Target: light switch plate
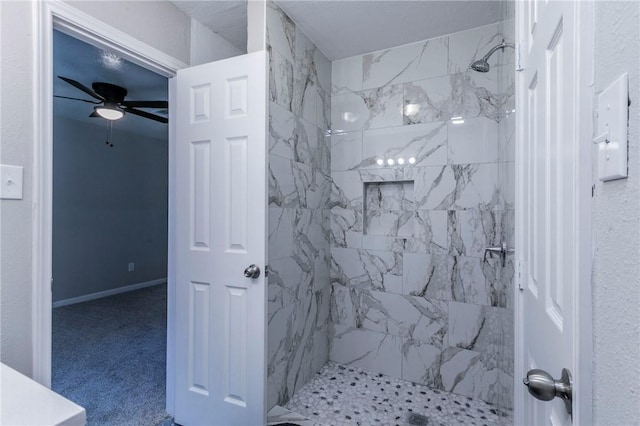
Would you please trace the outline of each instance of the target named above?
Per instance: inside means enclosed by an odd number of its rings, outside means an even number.
[[[598,178],[603,181],[625,178],[628,176],[627,141],[628,109],[628,76],[626,72],[622,75],[601,93],[598,98],[598,137],[594,141],[598,146]]]
[[[8,199],[19,200],[23,198],[23,167],[7,165],[0,165],[0,199]]]

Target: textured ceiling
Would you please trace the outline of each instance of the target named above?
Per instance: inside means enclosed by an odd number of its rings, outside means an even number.
[[[281,0],[276,1],[331,61],[448,34],[499,21],[499,1],[453,1],[388,1],[372,0],[368,1],[298,0],[294,1]]]
[[[54,30],[53,56],[54,67],[53,94],[63,96],[94,100],[88,95],[56,77],[61,76],[73,79],[88,87],[94,82],[107,82],[126,88],[128,92],[125,100],[168,100],[168,90],[167,79],[141,67],[111,55],[107,55],[100,49]],[[127,113],[122,119],[113,122],[114,129],[161,139],[167,139],[168,125]],[[54,115],[94,124],[99,123],[104,125],[106,131],[107,120],[87,117],[93,110],[93,104],[72,100],[53,98]],[[142,110],[158,114],[159,110],[149,109]]]
[[[206,0],[195,1],[175,0],[171,2],[188,15],[193,17],[207,27],[228,41],[242,52],[246,51],[247,41],[247,0],[230,1]]]

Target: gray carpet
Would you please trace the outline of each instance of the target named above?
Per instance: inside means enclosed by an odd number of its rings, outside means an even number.
[[[146,426],[156,425],[168,417],[165,411],[166,337],[166,285],[160,285],[101,299],[53,309],[52,389],[86,408],[89,426],[117,425]]]

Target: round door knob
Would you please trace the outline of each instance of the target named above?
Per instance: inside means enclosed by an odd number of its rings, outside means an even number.
[[[252,264],[244,270],[244,276],[247,278],[257,279],[260,275],[260,269],[257,265],[253,264]]]
[[[550,401],[557,397],[563,400],[568,413],[571,414],[572,392],[572,382],[571,375],[568,369],[563,368],[560,380],[555,380],[550,374],[543,370],[539,369],[531,369],[523,380],[524,385],[527,386],[530,394],[537,399],[544,401]]]

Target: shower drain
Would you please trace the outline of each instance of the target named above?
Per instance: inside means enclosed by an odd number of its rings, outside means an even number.
[[[407,420],[409,424],[417,426],[428,426],[429,422],[429,418],[426,416],[418,414],[413,413],[409,414],[409,415]]]

